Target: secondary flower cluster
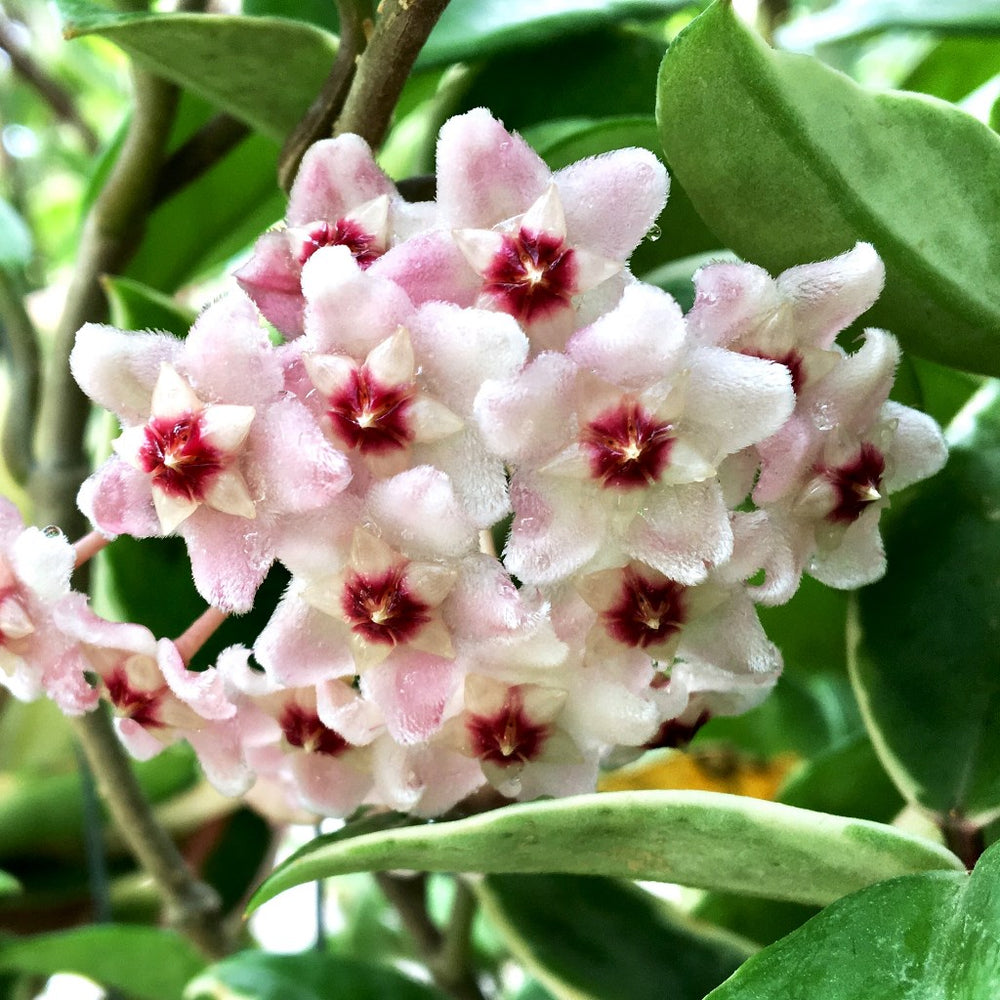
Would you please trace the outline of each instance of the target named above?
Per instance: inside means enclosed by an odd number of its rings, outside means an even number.
[[[354,135],[319,143],[305,156],[284,226],[262,236],[233,293],[207,307],[185,340],[91,325],[80,330],[71,366],[83,390],[122,421],[114,453],[81,489],[80,506],[105,535],[184,536],[198,590],[225,612],[245,612],[275,559],[289,569],[292,583],[252,649],[231,648],[204,674],[186,671],[177,648],[136,626],[104,623],[79,606],[64,634],[79,671],[60,675],[79,697],[60,702],[69,710],[85,710],[98,692],[113,704],[130,747],[144,755],[183,735],[195,745],[210,777],[228,793],[257,788],[288,808],[342,816],[364,802],[437,815],[488,781],[509,797],[590,791],[609,751],[667,744],[711,714],[741,712],[764,698],[780,671],[780,656],[759,625],[754,604],[787,601],[805,571],[838,588],[869,583],[885,569],[877,523],[888,493],[936,471],[946,456],[939,430],[926,416],[887,400],[899,352],[891,335],[871,329],[851,355],[834,338],[872,304],[882,287],[883,266],[866,243],[829,261],[793,268],[774,279],[752,264],[714,264],[696,274],[696,302],[686,318],[670,295],[631,276],[626,262],[665,204],[668,177],[653,155],[634,148],[582,161],[553,174],[528,146],[481,109],[446,122],[438,142],[436,202],[407,204]],[[20,678],[19,647],[31,637],[32,585],[8,553],[10,588],[0,607],[5,670]],[[506,538],[501,561],[490,548],[493,535]]]

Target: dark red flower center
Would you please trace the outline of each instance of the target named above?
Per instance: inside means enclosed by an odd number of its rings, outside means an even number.
[[[704,708],[693,721],[686,722],[678,718],[665,721],[651,740],[644,745],[645,749],[685,748],[700,730],[711,718],[710,712]]]
[[[382,251],[378,248],[375,235],[367,232],[351,219],[341,218],[335,223],[319,222],[311,226],[302,244],[298,259],[300,264],[304,264],[321,247],[336,245],[346,246],[361,268],[365,269],[382,255]]]
[[[747,348],[740,351],[743,355],[773,361],[786,366],[790,371],[792,388],[795,394],[799,395],[805,381],[804,358],[798,350],[792,349],[783,354],[768,354],[758,349]]]
[[[117,667],[109,676],[104,678],[104,684],[108,698],[119,715],[130,719],[144,727],[159,727],[165,725],[159,717],[160,703],[168,690],[166,684],[154,690],[139,690],[131,686],[127,673],[123,667]]]
[[[380,386],[366,366],[352,372],[348,384],[328,399],[327,413],[336,435],[347,447],[358,450],[363,454],[379,454],[404,448],[413,441],[415,434],[409,420],[409,412],[415,390],[412,385]]]
[[[641,574],[634,567],[627,567],[622,574],[622,585],[617,602],[601,614],[606,630],[611,637],[628,646],[643,648],[664,642],[681,629],[686,619],[685,586],[664,577],[657,580]]]
[[[851,461],[837,468],[820,467],[816,470],[831,483],[836,492],[835,507],[826,515],[827,519],[837,523],[850,524],[857,520],[869,505],[882,499],[882,480],[885,470],[885,459],[881,452],[871,443],[866,442],[861,445],[858,455]]]
[[[378,576],[367,576],[351,571],[345,583],[341,606],[346,619],[354,633],[371,643],[394,645],[410,641],[431,618],[429,614],[430,606],[420,600],[409,591],[405,577],[405,565],[399,565]]]
[[[521,692],[516,687],[511,689],[500,711],[491,716],[471,714],[465,723],[470,737],[473,754],[480,760],[504,767],[523,764],[536,758],[540,753],[549,735],[548,725],[531,721],[525,712]]]
[[[347,740],[334,730],[323,724],[315,711],[308,710],[295,703],[289,703],[282,712],[279,722],[285,737],[289,744],[311,753],[318,753],[336,757],[350,746]]]
[[[522,322],[527,323],[568,305],[572,296],[577,290],[577,269],[574,252],[562,239],[545,233],[537,233],[521,228],[517,235],[504,235],[502,244],[485,273],[484,290],[491,294],[502,309]]]
[[[153,483],[169,495],[193,501],[202,501],[211,481],[225,466],[223,455],[202,437],[200,415],[190,413],[168,418],[152,417],[145,428],[145,439],[139,450],[138,456],[140,467],[152,477]]]
[[[636,401],[626,400],[616,407],[603,413],[585,427],[580,440],[589,457],[592,475],[605,487],[626,490],[644,488],[654,484],[668,464],[673,439],[673,425],[658,420],[647,414]]]

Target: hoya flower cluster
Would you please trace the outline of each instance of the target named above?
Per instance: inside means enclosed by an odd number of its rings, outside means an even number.
[[[712,714],[741,712],[763,699],[780,672],[780,656],[760,626],[754,605],[790,599],[804,571],[838,588],[864,585],[884,571],[877,521],[889,493],[939,469],[945,457],[940,432],[928,417],[887,400],[899,353],[891,335],[872,329],[850,355],[834,339],[876,300],[884,275],[876,252],[864,243],[832,260],[791,269],[774,279],[752,264],[714,264],[696,274],[696,302],[686,317],[669,294],[634,279],[626,262],[665,204],[668,177],[654,156],[636,148],[585,160],[553,174],[522,140],[479,109],[446,123],[438,144],[436,202],[407,204],[353,135],[319,143],[308,152],[291,195],[286,224],[262,236],[233,293],[207,307],[185,340],[92,325],[80,330],[71,365],[83,390],[122,422],[114,453],[81,489],[80,505],[104,535],[183,536],[200,594],[223,612],[245,612],[275,559],[290,570],[291,584],[253,648],[231,648],[204,674],[186,671],[178,648],[137,626],[103,623],[77,602],[64,612],[61,683],[67,711],[89,708],[85,675],[114,706],[129,746],[143,755],[182,735],[196,747],[210,777],[227,792],[257,791],[287,808],[341,816],[368,802],[432,816],[489,782],[506,796],[527,798],[592,790],[600,762],[615,750],[668,744]],[[20,650],[40,637],[43,596],[21,572],[16,541],[3,557],[10,587],[0,606],[5,671],[26,689]],[[35,687],[57,688],[39,671]],[[499,558],[491,537],[506,538]]]

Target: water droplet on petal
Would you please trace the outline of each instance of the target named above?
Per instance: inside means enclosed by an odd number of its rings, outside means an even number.
[[[644,239],[649,242],[655,242],[659,240],[663,234],[660,226],[654,223],[646,233]]]
[[[59,538],[63,537],[63,531],[56,525],[50,524],[43,529],[43,534],[49,538]]]

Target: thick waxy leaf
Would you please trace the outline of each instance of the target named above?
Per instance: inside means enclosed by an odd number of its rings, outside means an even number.
[[[168,332],[178,336],[185,336],[194,320],[195,314],[179,305],[171,298],[139,282],[126,278],[108,278],[103,282],[111,310],[111,321],[113,325],[130,330],[152,330]]]
[[[374,1000],[443,1000],[443,993],[410,979],[394,969],[338,956],[312,952],[293,955],[279,955],[247,950],[208,968],[189,985],[183,1000],[220,1000],[226,998],[245,1000]]]
[[[1000,9],[993,0],[934,0],[933,4],[924,0],[840,0],[835,4],[809,16],[797,18],[777,33],[777,41],[786,49],[805,49],[885,29],[932,30],[945,33],[969,33],[1000,34]]]
[[[949,101],[961,100],[1000,72],[1000,38],[950,37],[939,41],[902,81],[900,89],[913,90],[933,95]]]
[[[943,363],[991,374],[1000,373],[1000,247],[1000,137],[962,111],[920,95],[870,93],[810,57],[773,52],[720,0],[688,26],[667,50],[660,72],[657,113],[667,160],[709,227],[734,251],[775,273],[795,264],[828,258],[865,239],[873,244],[886,263],[886,290],[864,321],[894,330],[906,348]]]
[[[421,53],[418,63],[421,68],[455,62],[477,60],[496,53],[510,51],[629,20],[653,19],[666,16],[680,9],[697,5],[699,0],[559,0],[503,0],[499,3],[480,0],[451,0]]]
[[[329,71],[337,46],[336,38],[313,24],[285,19],[185,13],[155,14],[114,12],[86,0],[58,0],[67,38],[95,33],[115,43],[145,67],[198,94],[280,143],[306,111]]]
[[[70,972],[85,976],[104,986],[118,989],[138,1000],[181,1000],[186,984],[205,967],[205,961],[190,942],[179,934],[168,930],[131,925],[99,925],[18,940],[0,941],[0,971],[47,975]]]
[[[593,795],[516,805],[459,821],[384,831],[353,838],[320,838],[293,855],[266,880],[249,903],[252,909],[289,887],[323,877],[352,871],[410,868],[418,870],[499,873],[553,872],[607,875],[676,882],[697,887],[746,892],[776,898],[823,903],[892,874],[960,866],[956,858],[940,846],[877,824],[814,813],[766,802],[707,792],[624,792]]]
[[[980,861],[971,877],[943,872],[907,876],[876,885],[834,903],[793,934],[756,955],[705,1000],[758,1000],[765,997],[786,1000],[913,1000],[944,998],[951,1000],[982,1000],[1000,995],[1000,847],[996,844]]]
[[[476,891],[489,919],[500,930],[514,954],[558,997],[609,1000],[700,1000],[741,965],[755,949],[696,923],[635,886],[612,879],[563,875],[490,875]]]
[[[6,872],[0,870],[0,898],[6,896],[15,895],[21,891],[21,886],[18,880]]]
[[[947,467],[925,486],[886,524],[885,543],[891,571],[884,580],[861,591],[857,599],[856,634],[851,667],[854,685],[880,757],[901,790],[910,799],[940,813],[981,814],[1000,809],[1000,677],[995,653],[1000,643],[1000,453],[1000,397],[994,384],[978,393],[950,426],[951,455]]]

